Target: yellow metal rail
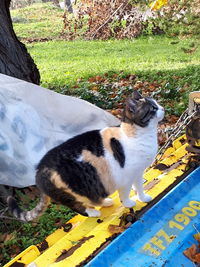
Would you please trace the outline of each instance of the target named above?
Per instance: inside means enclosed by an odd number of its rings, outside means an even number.
[[[121,218],[124,213],[129,212],[129,209],[124,208],[120,202],[117,193],[112,195],[115,204],[111,207],[101,208],[102,217],[98,218],[89,218],[78,215],[73,218],[66,223],[66,228],[59,229],[45,239],[42,243],[35,246],[31,246],[24,251],[4,266],[5,267],[15,266],[16,263],[20,263],[25,266],[34,267],[32,266],[43,267],[65,267],[83,266],[83,262],[100,248],[112,237],[113,233],[109,231],[109,225],[119,225]],[[166,150],[161,161],[158,162],[157,165],[147,170],[144,177],[145,181],[144,186],[149,195],[151,195],[154,199],[178,179],[177,178],[184,174],[189,158],[189,153],[185,150],[186,144],[185,136],[182,136],[174,141],[171,147]],[[139,211],[149,204],[137,201],[134,211]],[[67,226],[71,227],[68,233],[66,230]],[[135,193],[132,190],[133,197]]]

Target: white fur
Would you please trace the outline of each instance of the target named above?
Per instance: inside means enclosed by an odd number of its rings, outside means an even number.
[[[88,208],[85,210],[88,215],[88,217],[100,217],[101,213],[101,212],[95,209],[89,208]]]
[[[83,157],[84,156],[80,155],[76,158],[76,161],[81,162],[83,161]]]
[[[29,267],[38,267],[38,265],[36,263],[32,262],[26,266]]]
[[[105,198],[103,201],[102,206],[104,207],[108,207],[113,205],[114,204],[112,199],[110,198]]]
[[[133,185],[137,193],[138,199],[143,202],[147,202],[151,201],[151,197],[145,194],[143,190],[143,175],[144,171],[153,161],[156,155],[158,147],[157,138],[157,127],[158,121],[162,120],[164,115],[164,109],[156,103],[159,108],[156,115],[150,122],[148,126],[143,128],[134,124],[135,130],[135,135],[132,137],[128,137],[124,132],[121,126],[121,137],[119,140],[123,146],[125,157],[125,166],[121,168],[117,160],[116,161],[111,152],[107,151],[105,153],[105,157],[108,162],[110,166],[113,179],[113,182],[115,186],[112,193],[118,189],[120,199],[122,203],[125,207],[131,207],[135,205],[135,201],[129,198],[130,191]]]

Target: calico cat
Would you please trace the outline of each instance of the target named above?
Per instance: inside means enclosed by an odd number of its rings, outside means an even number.
[[[96,210],[94,206],[109,206],[114,203],[108,196],[118,190],[121,203],[126,207],[130,208],[134,206],[136,202],[129,198],[130,191],[133,185],[137,193],[138,199],[143,202],[147,202],[151,201],[151,197],[143,192],[143,171],[152,163],[157,152],[157,126],[159,121],[163,119],[164,115],[164,109],[154,100],[147,97],[143,97],[136,90],[130,99],[127,100],[123,113],[123,118],[120,126],[116,127],[109,127],[99,130],[89,131],[74,137],[49,151],[42,159],[37,167],[36,176],[36,184],[41,192],[41,197],[39,202],[35,208],[30,211],[22,211],[13,197],[8,197],[8,205],[12,213],[18,218],[23,221],[30,221],[39,216],[48,205],[51,199],[68,207],[84,216],[95,217],[100,216],[100,211]]]

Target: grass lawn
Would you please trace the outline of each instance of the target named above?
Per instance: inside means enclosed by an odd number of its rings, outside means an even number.
[[[50,89],[66,94],[76,95],[97,105],[103,108],[115,108],[114,103],[116,99],[108,99],[109,95],[112,95],[113,84],[121,78],[127,75],[133,74],[137,76],[133,83],[128,85],[133,87],[138,80],[149,83],[154,82],[160,84],[154,90],[161,90],[160,98],[162,103],[170,114],[174,113],[178,115],[186,108],[188,101],[188,93],[195,90],[199,90],[200,78],[200,57],[199,40],[194,37],[186,38],[182,37],[150,36],[129,40],[89,41],[80,40],[72,41],[62,40],[63,20],[63,10],[53,6],[51,2],[43,4],[34,4],[25,8],[12,11],[12,17],[19,20],[14,25],[15,32],[22,42],[25,42],[29,51],[40,71],[41,77],[41,85]],[[118,78],[107,84],[98,85],[98,96],[91,92],[91,83],[87,82],[89,78],[106,74],[118,74]],[[124,90],[117,90],[116,94],[123,94]]]
[[[62,15],[63,17],[64,11],[56,7],[51,3],[38,3],[31,5],[24,8],[13,10],[11,12],[11,16],[14,22],[14,29],[18,36],[22,41],[38,39],[44,38],[51,39],[58,38],[63,28],[63,20]]]
[[[158,72],[165,72],[166,74],[174,71],[176,72],[185,70],[191,66],[196,66],[200,64],[200,48],[193,54],[186,53],[181,49],[188,48],[198,41],[188,39],[182,40],[164,37],[149,37],[132,40],[91,41],[57,41],[42,43],[37,43],[27,46],[30,53],[33,57],[40,71],[42,79],[42,85],[46,87],[55,88],[55,89],[68,87],[72,85],[80,78],[87,79],[90,77],[108,72],[116,72],[124,71],[124,73],[134,73],[142,75],[143,72],[145,77],[147,75],[152,76],[151,79],[159,79]]]
[[[20,39],[27,44],[27,48],[37,64],[41,74],[41,85],[53,89],[57,91],[70,88],[81,78],[86,79],[90,77],[108,72],[114,72],[118,73],[122,71],[126,74],[134,73],[135,74],[140,74],[141,79],[148,77],[148,79],[155,80],[163,79],[163,75],[167,77],[173,76],[173,73],[180,73],[186,76],[190,71],[191,66],[198,70],[200,62],[200,57],[199,40],[192,38],[169,38],[165,36],[152,36],[129,40],[90,41],[62,41],[61,35],[63,28],[63,10],[53,6],[51,2],[47,3],[37,3],[22,9],[14,10],[11,13],[13,18],[19,20],[14,25],[15,32]],[[27,43],[35,40],[39,41],[40,39],[44,40],[46,38],[54,41],[46,42],[39,42]],[[194,81],[196,78],[196,72],[190,74],[194,76]],[[192,84],[191,90],[196,89]],[[194,47],[195,51],[190,53]],[[160,76],[160,71],[164,74]]]
[[[103,108],[113,108],[113,105],[107,106],[100,101],[93,101],[94,97],[88,97],[90,85],[90,83],[85,82],[90,78],[98,75],[102,76],[106,73],[114,73],[125,76],[129,74],[137,75],[137,80],[159,83],[162,93],[161,97],[166,99],[163,103],[167,108],[171,112],[179,115],[186,107],[188,100],[188,94],[190,91],[199,90],[200,78],[200,50],[198,47],[198,41],[194,39],[183,39],[155,36],[153,37],[144,37],[133,40],[88,41],[57,41],[41,43],[34,43],[27,46],[30,53],[34,59],[41,73],[41,85],[59,92],[69,94],[77,94],[84,99],[94,103]],[[106,91],[112,92],[112,84],[106,87]],[[177,101],[181,103],[178,108],[174,111]],[[169,106],[171,100],[175,101],[171,109]],[[192,47],[198,48],[194,52],[190,53]],[[99,95],[102,99],[104,95],[100,91]],[[76,82],[82,79],[78,84]],[[88,90],[88,94],[84,93]]]

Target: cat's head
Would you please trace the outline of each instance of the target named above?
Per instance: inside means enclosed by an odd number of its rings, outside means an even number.
[[[128,99],[125,107],[123,117],[123,121],[126,122],[133,124],[140,125],[138,126],[144,127],[148,126],[149,122],[152,120],[157,121],[157,122],[162,120],[164,116],[164,108],[157,103],[154,99],[147,97],[143,97],[139,92],[135,90],[131,98]]]

